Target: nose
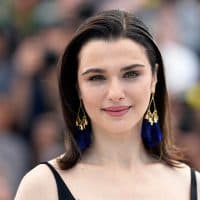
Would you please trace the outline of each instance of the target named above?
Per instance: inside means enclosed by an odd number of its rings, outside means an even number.
[[[123,100],[125,97],[124,89],[123,84],[119,81],[121,80],[116,79],[112,79],[114,80],[111,80],[109,85],[108,92],[108,100],[110,101],[117,102]]]

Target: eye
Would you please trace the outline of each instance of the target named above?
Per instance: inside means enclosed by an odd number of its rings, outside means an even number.
[[[102,81],[106,79],[103,75],[95,75],[90,77],[87,79],[90,81]]]
[[[137,78],[135,77],[139,76],[139,72],[135,71],[130,71],[126,72],[123,76],[125,78]]]

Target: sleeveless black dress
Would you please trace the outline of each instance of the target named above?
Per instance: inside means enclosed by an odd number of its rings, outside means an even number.
[[[49,168],[53,174],[56,182],[58,194],[58,199],[61,200],[77,200],[73,196],[66,184],[65,184],[63,180],[59,174],[54,168],[52,165],[47,162],[42,163],[40,164],[46,164]],[[191,185],[190,196],[190,200],[198,200],[197,195],[197,186],[195,170],[191,168]]]

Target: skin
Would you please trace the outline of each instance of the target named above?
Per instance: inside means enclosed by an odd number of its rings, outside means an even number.
[[[171,168],[162,163],[155,160],[148,155],[144,149],[140,137],[140,132],[142,119],[149,102],[150,94],[155,91],[156,79],[156,75],[153,75],[144,48],[135,42],[128,39],[119,39],[115,41],[94,40],[87,43],[81,50],[79,57],[78,82],[80,99],[82,100],[86,111],[91,118],[94,137],[92,145],[84,154],[81,160],[76,166],[69,170],[65,171],[60,170],[56,164],[55,159],[50,161],[61,176],[74,196],[80,200],[121,200],[122,198],[128,200],[136,199],[145,200],[153,200],[157,199],[166,200],[176,199],[189,200],[190,186],[190,168],[182,163],[182,168]],[[17,200],[30,199],[57,199],[56,186],[53,176],[47,167],[43,165],[38,165],[25,176],[20,185],[16,198]],[[126,105],[131,106],[127,113],[119,117],[113,117],[101,109],[118,105]],[[200,176],[197,172],[198,191],[200,194]],[[131,65],[137,66],[125,71],[124,68]],[[94,68],[98,68],[98,72],[94,72]]]
[[[111,160],[123,165],[129,165],[141,156],[146,160],[145,155],[140,135],[142,120],[144,114],[148,106],[151,93],[155,91],[156,79],[156,75],[152,74],[151,68],[145,52],[144,48],[136,43],[128,39],[122,39],[116,41],[108,42],[100,40],[96,40],[88,43],[82,49],[79,57],[80,63],[78,73],[78,81],[80,98],[82,99],[84,106],[92,122],[94,138],[92,150],[92,154],[100,160],[107,164]],[[118,117],[112,117],[102,110],[111,106],[131,106],[130,110],[125,115]],[[136,152],[133,154],[127,154],[127,152]],[[123,162],[121,162],[121,155],[123,158]],[[103,72],[96,72],[97,70]]]

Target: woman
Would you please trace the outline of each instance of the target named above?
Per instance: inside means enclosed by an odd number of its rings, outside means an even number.
[[[113,200],[124,199],[128,200],[137,199],[167,199],[196,200],[200,192],[200,175],[192,170],[186,165],[180,162],[182,159],[173,145],[168,127],[168,117],[167,94],[162,59],[158,48],[152,37],[143,23],[131,14],[120,10],[103,12],[89,19],[81,25],[68,45],[61,59],[59,74],[59,86],[63,112],[67,128],[66,141],[66,152],[58,158],[39,165],[28,173],[23,179],[20,185],[15,200],[31,199],[66,200],[78,199],[83,200]]]

